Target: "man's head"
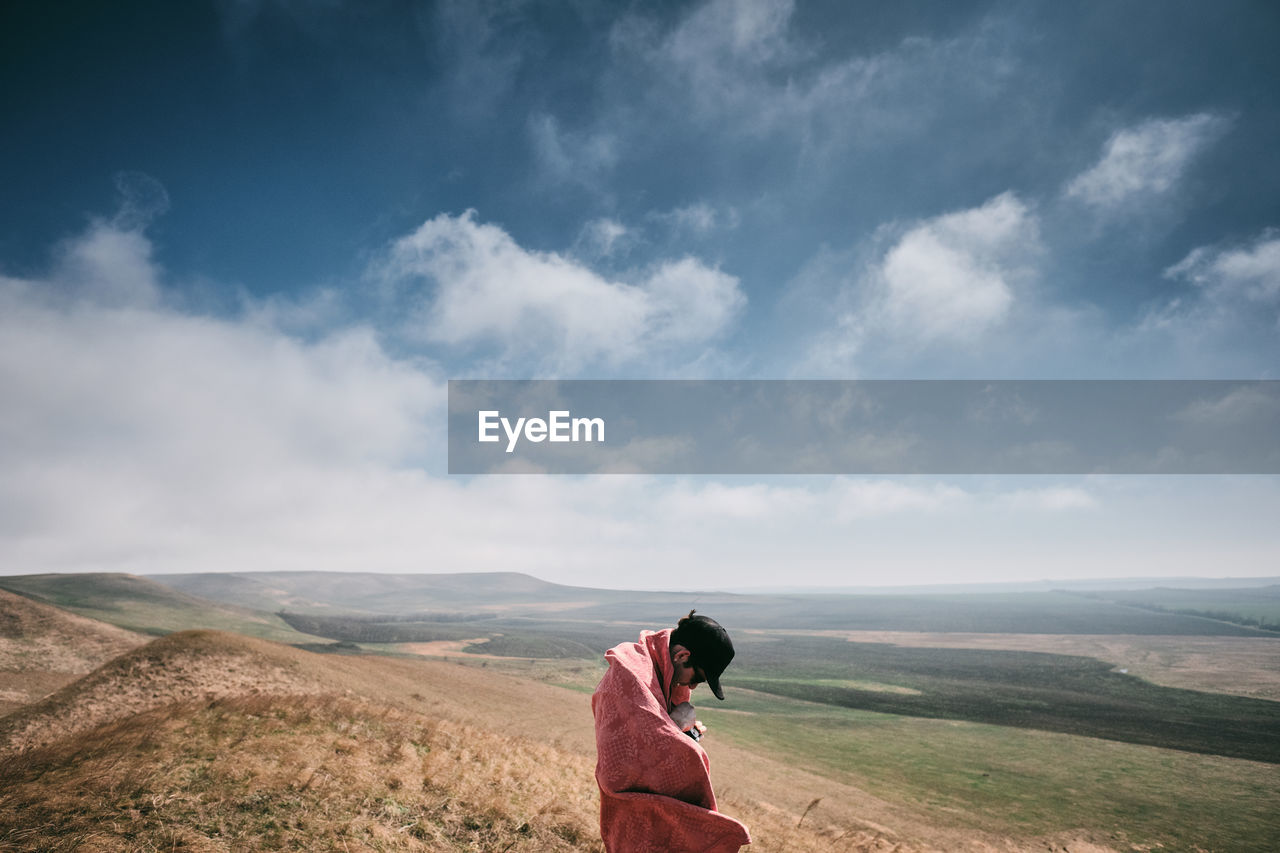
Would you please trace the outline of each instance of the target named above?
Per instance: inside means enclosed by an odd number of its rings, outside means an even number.
[[[734,657],[735,652],[728,634],[717,621],[697,614],[692,609],[687,616],[680,619],[670,638],[671,657],[677,668],[676,682],[693,687],[705,680],[717,699],[724,699],[720,681],[721,675]]]

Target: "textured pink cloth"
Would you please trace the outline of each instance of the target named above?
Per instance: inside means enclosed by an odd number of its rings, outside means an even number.
[[[670,629],[658,632],[642,632],[639,642],[621,644],[605,653],[609,668],[592,697],[598,755],[596,778],[601,791],[601,831],[607,852],[621,853],[734,853],[751,840],[744,824],[717,811],[709,773],[709,760],[703,748],[680,730],[668,715],[671,708],[689,699],[689,688],[672,684],[674,668],[669,655]]]

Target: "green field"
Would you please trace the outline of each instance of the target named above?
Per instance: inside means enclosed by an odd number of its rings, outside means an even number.
[[[916,718],[834,707],[727,687],[724,704],[702,696],[698,711],[712,733],[707,745],[714,757],[714,738],[753,748],[857,786],[881,798],[913,805],[943,822],[1004,834],[1036,836],[1085,828],[1106,830],[1117,849],[1128,849],[1128,844],[1159,844],[1169,851],[1273,851],[1280,824],[1280,766],[1068,735],[962,722]]]
[[[734,665],[733,683],[756,691],[833,706],[913,716],[952,719],[1094,737],[1280,763],[1280,702],[1162,687],[1114,671],[1110,665],[1090,658],[1027,652],[903,647],[884,644],[854,643],[823,637],[789,637],[770,641],[753,638],[738,645],[741,662]]]
[[[745,660],[736,660],[725,681],[726,701],[718,702],[701,688],[694,695],[700,717],[710,727],[709,749],[715,774],[715,745],[720,739],[855,786],[887,801],[905,804],[935,823],[1024,838],[1082,831],[1099,835],[1116,850],[1159,848],[1164,851],[1270,853],[1280,832],[1280,765],[1084,736],[959,720],[907,716],[806,701],[744,688]],[[577,666],[513,658],[507,661],[471,660],[468,665],[492,667],[590,693],[604,670],[599,658]],[[892,682],[862,681],[862,689],[889,694],[906,680],[897,676]],[[814,678],[807,683],[817,689],[838,679]],[[733,779],[719,778],[718,785],[732,789]]]
[[[1259,588],[1203,590],[1194,590],[1163,588],[1111,594],[1106,597],[1121,605],[1149,609],[1157,612],[1207,618],[1280,633],[1280,585]]]

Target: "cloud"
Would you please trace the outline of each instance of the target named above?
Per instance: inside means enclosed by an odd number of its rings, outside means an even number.
[[[1026,580],[1028,572],[1096,575],[1131,570],[1137,553],[1167,574],[1205,556],[1186,543],[1220,521],[1180,516],[1175,541],[1161,552],[1171,513],[1129,487],[1117,512],[1082,514],[1081,525],[1111,524],[1121,531],[1100,562],[1071,551],[1070,542],[1046,555],[1044,543],[1060,541],[1052,517],[1096,503],[1090,491],[1069,486],[1004,492],[912,478],[815,478],[760,483],[653,477],[446,477],[435,475],[443,449],[444,385],[434,365],[391,356],[364,323],[310,330],[304,341],[273,325],[269,309],[222,317],[194,313],[177,301],[145,235],[98,223],[62,246],[46,276],[28,279],[0,278],[0,563],[12,574],[52,571],[525,571],[560,582],[627,588],[711,588],[767,583],[783,567],[793,583],[881,583],[890,564],[897,582],[957,581],[967,578]],[[1241,535],[1235,559],[1243,572],[1274,565],[1275,541],[1262,517],[1275,506],[1275,483],[1244,478],[1255,494],[1236,496],[1228,517]],[[1229,488],[1197,480],[1195,493],[1216,506]],[[1009,537],[1010,527],[1037,534]],[[709,274],[695,263],[692,277]]]
[[[601,132],[573,132],[564,130],[554,116],[541,112],[530,119],[529,132],[541,179],[553,184],[573,183],[592,188],[599,176],[611,170],[618,160],[618,144],[613,134]]]
[[[238,565],[300,567],[343,525],[362,526],[366,509],[352,503],[381,488],[398,491],[396,469],[425,462],[440,438],[433,424],[443,421],[443,381],[387,355],[366,326],[333,330],[311,342],[301,342],[258,321],[193,315],[164,305],[146,236],[97,223],[62,246],[49,277],[34,280],[0,279],[0,515],[0,551],[8,571],[218,569]]]
[[[700,201],[664,212],[657,212],[650,214],[649,218],[663,224],[676,235],[684,237],[702,237],[718,229],[730,230],[736,228],[741,220],[736,208],[730,207],[718,209],[704,201]]]
[[[885,226],[877,238],[889,247],[874,249],[862,269],[847,270],[839,299],[845,304],[830,330],[818,339],[808,355],[811,364],[846,365],[866,350],[909,352],[972,345],[1004,324],[1014,309],[1024,286],[1036,276],[1035,262],[1039,249],[1037,216],[1015,194],[1006,192],[978,207],[950,213],[912,224]],[[822,279],[840,275],[832,263],[855,264],[847,253],[818,259],[818,270],[805,274]]]
[[[1221,136],[1229,126],[1228,119],[1208,113],[1198,113],[1175,119],[1155,119],[1115,132],[1107,142],[1103,155],[1096,164],[1070,181],[1065,188],[1065,194],[1098,209],[1117,209],[1132,201],[1167,194],[1174,189],[1194,159]]]
[[[1270,228],[1246,244],[1224,244],[1198,247],[1164,271],[1165,278],[1176,283],[1185,283],[1178,293],[1154,305],[1142,315],[1132,332],[1132,338],[1160,342],[1175,349],[1197,372],[1193,375],[1274,376],[1275,360],[1280,354],[1280,232]]]
[[[931,513],[950,508],[955,508],[972,500],[972,496],[961,488],[942,483],[916,485],[890,480],[857,480],[840,478],[832,489],[835,500],[834,513],[837,521],[844,523],[866,518],[899,513]]]
[[[456,348],[491,348],[500,366],[519,365],[552,373],[573,373],[589,366],[635,362],[703,346],[725,331],[746,303],[737,278],[690,258],[662,261],[635,275],[633,282],[609,280],[571,258],[556,253],[525,250],[497,225],[476,223],[474,211],[458,217],[439,215],[392,245],[376,268],[375,275],[401,289],[423,280],[432,286],[423,298],[419,321],[426,340]]]
[[[798,141],[810,155],[897,133],[917,131],[952,101],[948,93],[967,98],[985,98],[1000,90],[1013,71],[1005,49],[988,28],[950,40],[908,37],[889,49],[865,56],[828,56],[817,41],[810,43],[793,31],[794,0],[710,0],[693,8],[676,26],[665,30],[646,20],[628,16],[615,25],[612,40],[617,58],[634,58],[648,85],[660,88],[663,96],[646,104],[646,108],[659,103],[679,113],[682,121],[716,125],[717,132],[761,136],[780,134]]]
[[[1004,193],[978,208],[941,216],[910,229],[885,256],[878,272],[883,288],[883,311],[888,322],[894,327],[927,340],[964,340],[976,338],[1006,317],[1014,300],[1013,280],[1017,274],[1011,264],[1036,238],[1036,225],[1026,206],[1014,194]]]
[[[611,218],[599,218],[587,222],[580,231],[575,243],[575,253],[592,258],[604,258],[612,256],[629,248],[637,239],[632,229]]]
[[[1212,298],[1240,300],[1262,306],[1274,306],[1280,303],[1280,230],[1269,229],[1256,238],[1251,245],[1234,248],[1201,247],[1192,251],[1180,262],[1165,270],[1166,278],[1187,280],[1202,288]]]
[[[112,222],[113,227],[124,231],[137,230],[144,228],[154,219],[168,211],[170,204],[168,193],[162,184],[150,175],[135,171],[121,171],[114,176],[114,182],[120,197],[120,207]]]
[[[1099,506],[1099,501],[1093,494],[1082,488],[1059,486],[1036,489],[1018,489],[1002,495],[997,502],[1013,511],[1049,512],[1094,509]]]
[[[97,305],[121,307],[155,305],[160,299],[159,270],[153,261],[151,243],[140,230],[121,228],[105,221],[95,220],[84,234],[59,246],[56,251],[56,261],[50,284],[59,291],[80,298]]]

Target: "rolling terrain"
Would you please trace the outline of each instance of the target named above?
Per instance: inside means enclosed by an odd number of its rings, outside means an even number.
[[[356,576],[281,578],[200,576],[200,586],[176,591],[140,578],[96,575],[1,578],[1,582],[166,636],[150,641],[27,599],[0,599],[41,610],[46,649],[85,649],[84,632],[95,625],[123,644],[79,663],[86,674],[67,673],[44,697],[30,692],[0,722],[0,848],[68,850],[87,842],[96,849],[598,850],[589,693],[602,671],[600,651],[637,633],[641,619],[604,619],[625,603],[612,592],[559,587],[519,575],[445,576],[375,576],[361,599]],[[738,631],[739,656],[726,678],[727,702],[699,697],[721,806],[753,827],[753,850],[948,851],[1269,850],[1280,826],[1280,765],[1276,758],[1279,702],[1239,695],[1255,674],[1280,673],[1280,637],[1219,621],[1041,592],[968,597],[968,610],[942,624],[971,623],[983,608],[1009,628],[1047,608],[1043,624],[1086,626],[1130,617],[1133,633],[922,633],[901,626],[927,624],[959,596],[921,596],[919,613],[905,613],[901,596],[851,596],[849,622],[898,625],[888,633],[824,628],[836,610],[817,608],[814,622]],[[639,592],[638,603],[667,610],[746,608],[753,596]],[[280,631],[291,645],[220,631],[171,631],[186,620],[235,620],[249,631]],[[1200,688],[1174,690],[1120,671],[1131,658]],[[752,618],[776,626],[806,599],[768,596]],[[1167,649],[1189,649],[1204,657],[1195,667],[1172,667]],[[339,609],[330,598],[340,594],[388,609]],[[1181,629],[1169,635],[1146,633],[1150,617]]]
[[[290,643],[311,641],[317,638],[298,634],[273,613],[189,595],[159,583],[135,575],[103,574],[56,574],[13,576],[0,576],[0,589],[135,632],[158,636],[175,631],[201,628],[224,630]]]
[[[100,622],[72,614],[0,589],[0,715],[38,700],[115,656],[145,642],[146,637]]]
[[[126,653],[52,695],[0,720],[0,843],[31,850],[256,849],[598,851],[591,723],[587,697],[543,684],[438,662],[371,658],[334,658],[222,632],[179,632]],[[799,826],[805,797],[816,792],[839,796],[844,787],[814,776],[795,788],[802,774],[726,747],[728,763],[748,761],[766,782],[726,788],[721,807],[751,822],[759,849],[815,851],[839,848],[856,851],[939,849],[902,843],[893,831],[852,817],[838,824],[839,809]],[[769,787],[768,774],[787,775],[786,788]],[[968,849],[1019,849],[1008,845]]]

